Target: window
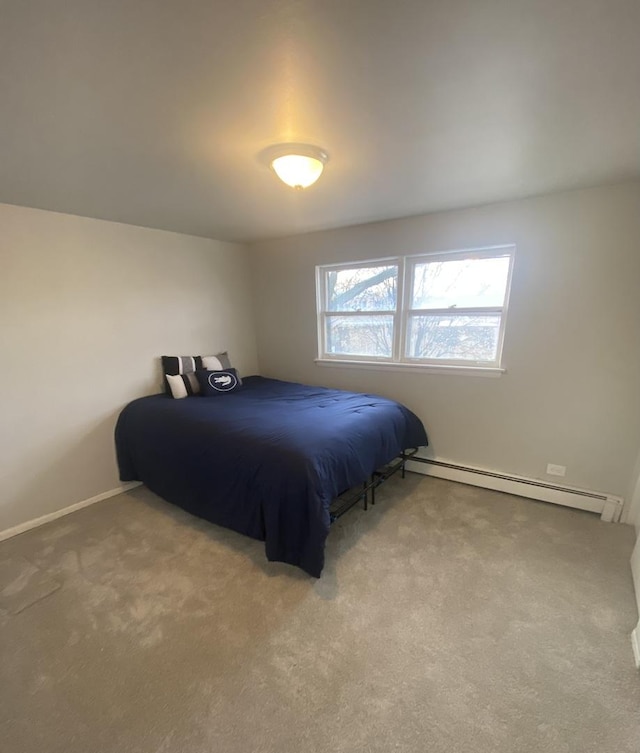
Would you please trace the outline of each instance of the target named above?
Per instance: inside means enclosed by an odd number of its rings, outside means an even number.
[[[398,264],[378,264],[357,266],[325,268],[324,274],[326,307],[323,314],[324,324],[323,328],[325,352],[332,356],[354,356],[389,359],[393,357],[395,324],[398,296]]]
[[[514,247],[506,247],[378,260],[355,264],[323,266],[317,268],[319,358],[323,360],[426,365],[436,365],[499,368],[500,364]]]

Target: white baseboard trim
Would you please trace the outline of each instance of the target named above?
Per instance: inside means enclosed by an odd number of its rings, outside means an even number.
[[[410,471],[458,482],[579,509],[600,514],[603,521],[610,522],[619,522],[624,504],[622,498],[608,494],[552,484],[547,482],[459,464],[444,460],[423,458],[419,461],[407,461],[406,468]]]
[[[128,482],[120,486],[76,503],[56,511],[25,522],[0,532],[0,542],[69,514],[88,506],[119,494],[141,485],[141,482]]]
[[[636,540],[630,563],[636,601],[636,605],[640,617],[640,534]],[[635,659],[636,667],[640,668],[640,620],[631,635],[631,640]]]
[[[637,627],[632,631],[631,636],[631,640],[635,663],[636,668],[640,669],[640,621]]]

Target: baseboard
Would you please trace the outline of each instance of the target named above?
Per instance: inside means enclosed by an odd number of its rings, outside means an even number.
[[[631,636],[631,640],[635,663],[636,668],[640,669],[640,621],[637,627],[632,631]]]
[[[623,507],[623,499],[613,495],[549,483],[540,480],[506,474],[496,471],[461,465],[449,461],[424,458],[407,461],[407,470],[458,482],[579,509],[600,514],[603,520],[609,522],[619,522]]]
[[[636,600],[636,604],[639,616],[640,618],[640,535],[638,535],[630,562]],[[640,668],[640,620],[637,626],[631,635],[632,646],[634,651],[634,655],[637,667]]]
[[[120,486],[76,503],[56,511],[25,522],[13,527],[0,532],[0,542],[69,514],[88,506],[119,494],[141,485],[140,482],[128,482]]]

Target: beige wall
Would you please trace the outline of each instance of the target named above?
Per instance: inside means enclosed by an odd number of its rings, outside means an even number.
[[[160,354],[194,354],[228,349],[242,373],[255,373],[257,365],[246,248],[241,246],[125,225],[0,204],[0,328],[1,380],[0,531],[115,488],[119,485],[113,449],[113,429],[119,410],[130,399],[160,391]]]
[[[304,235],[254,244],[251,251],[260,368],[265,375],[351,389],[372,391],[401,400],[422,417],[430,434],[434,457],[530,477],[544,478],[548,461],[567,466],[566,484],[630,497],[640,431],[640,182],[615,186],[563,193],[537,198]],[[504,349],[505,375],[495,378],[316,366],[315,264],[502,244],[518,244]]]

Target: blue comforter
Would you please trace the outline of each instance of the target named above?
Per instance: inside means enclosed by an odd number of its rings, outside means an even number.
[[[320,577],[324,562],[324,547],[330,524],[329,506],[336,496],[366,480],[372,472],[398,455],[402,450],[428,444],[422,421],[401,404],[382,397],[309,386],[254,376],[246,378],[240,390],[214,397],[197,397],[175,400],[165,394],[142,398],[127,405],[118,419],[115,435],[120,476],[123,481],[139,480],[164,499],[196,515],[265,542],[267,559],[298,565],[312,576]]]

